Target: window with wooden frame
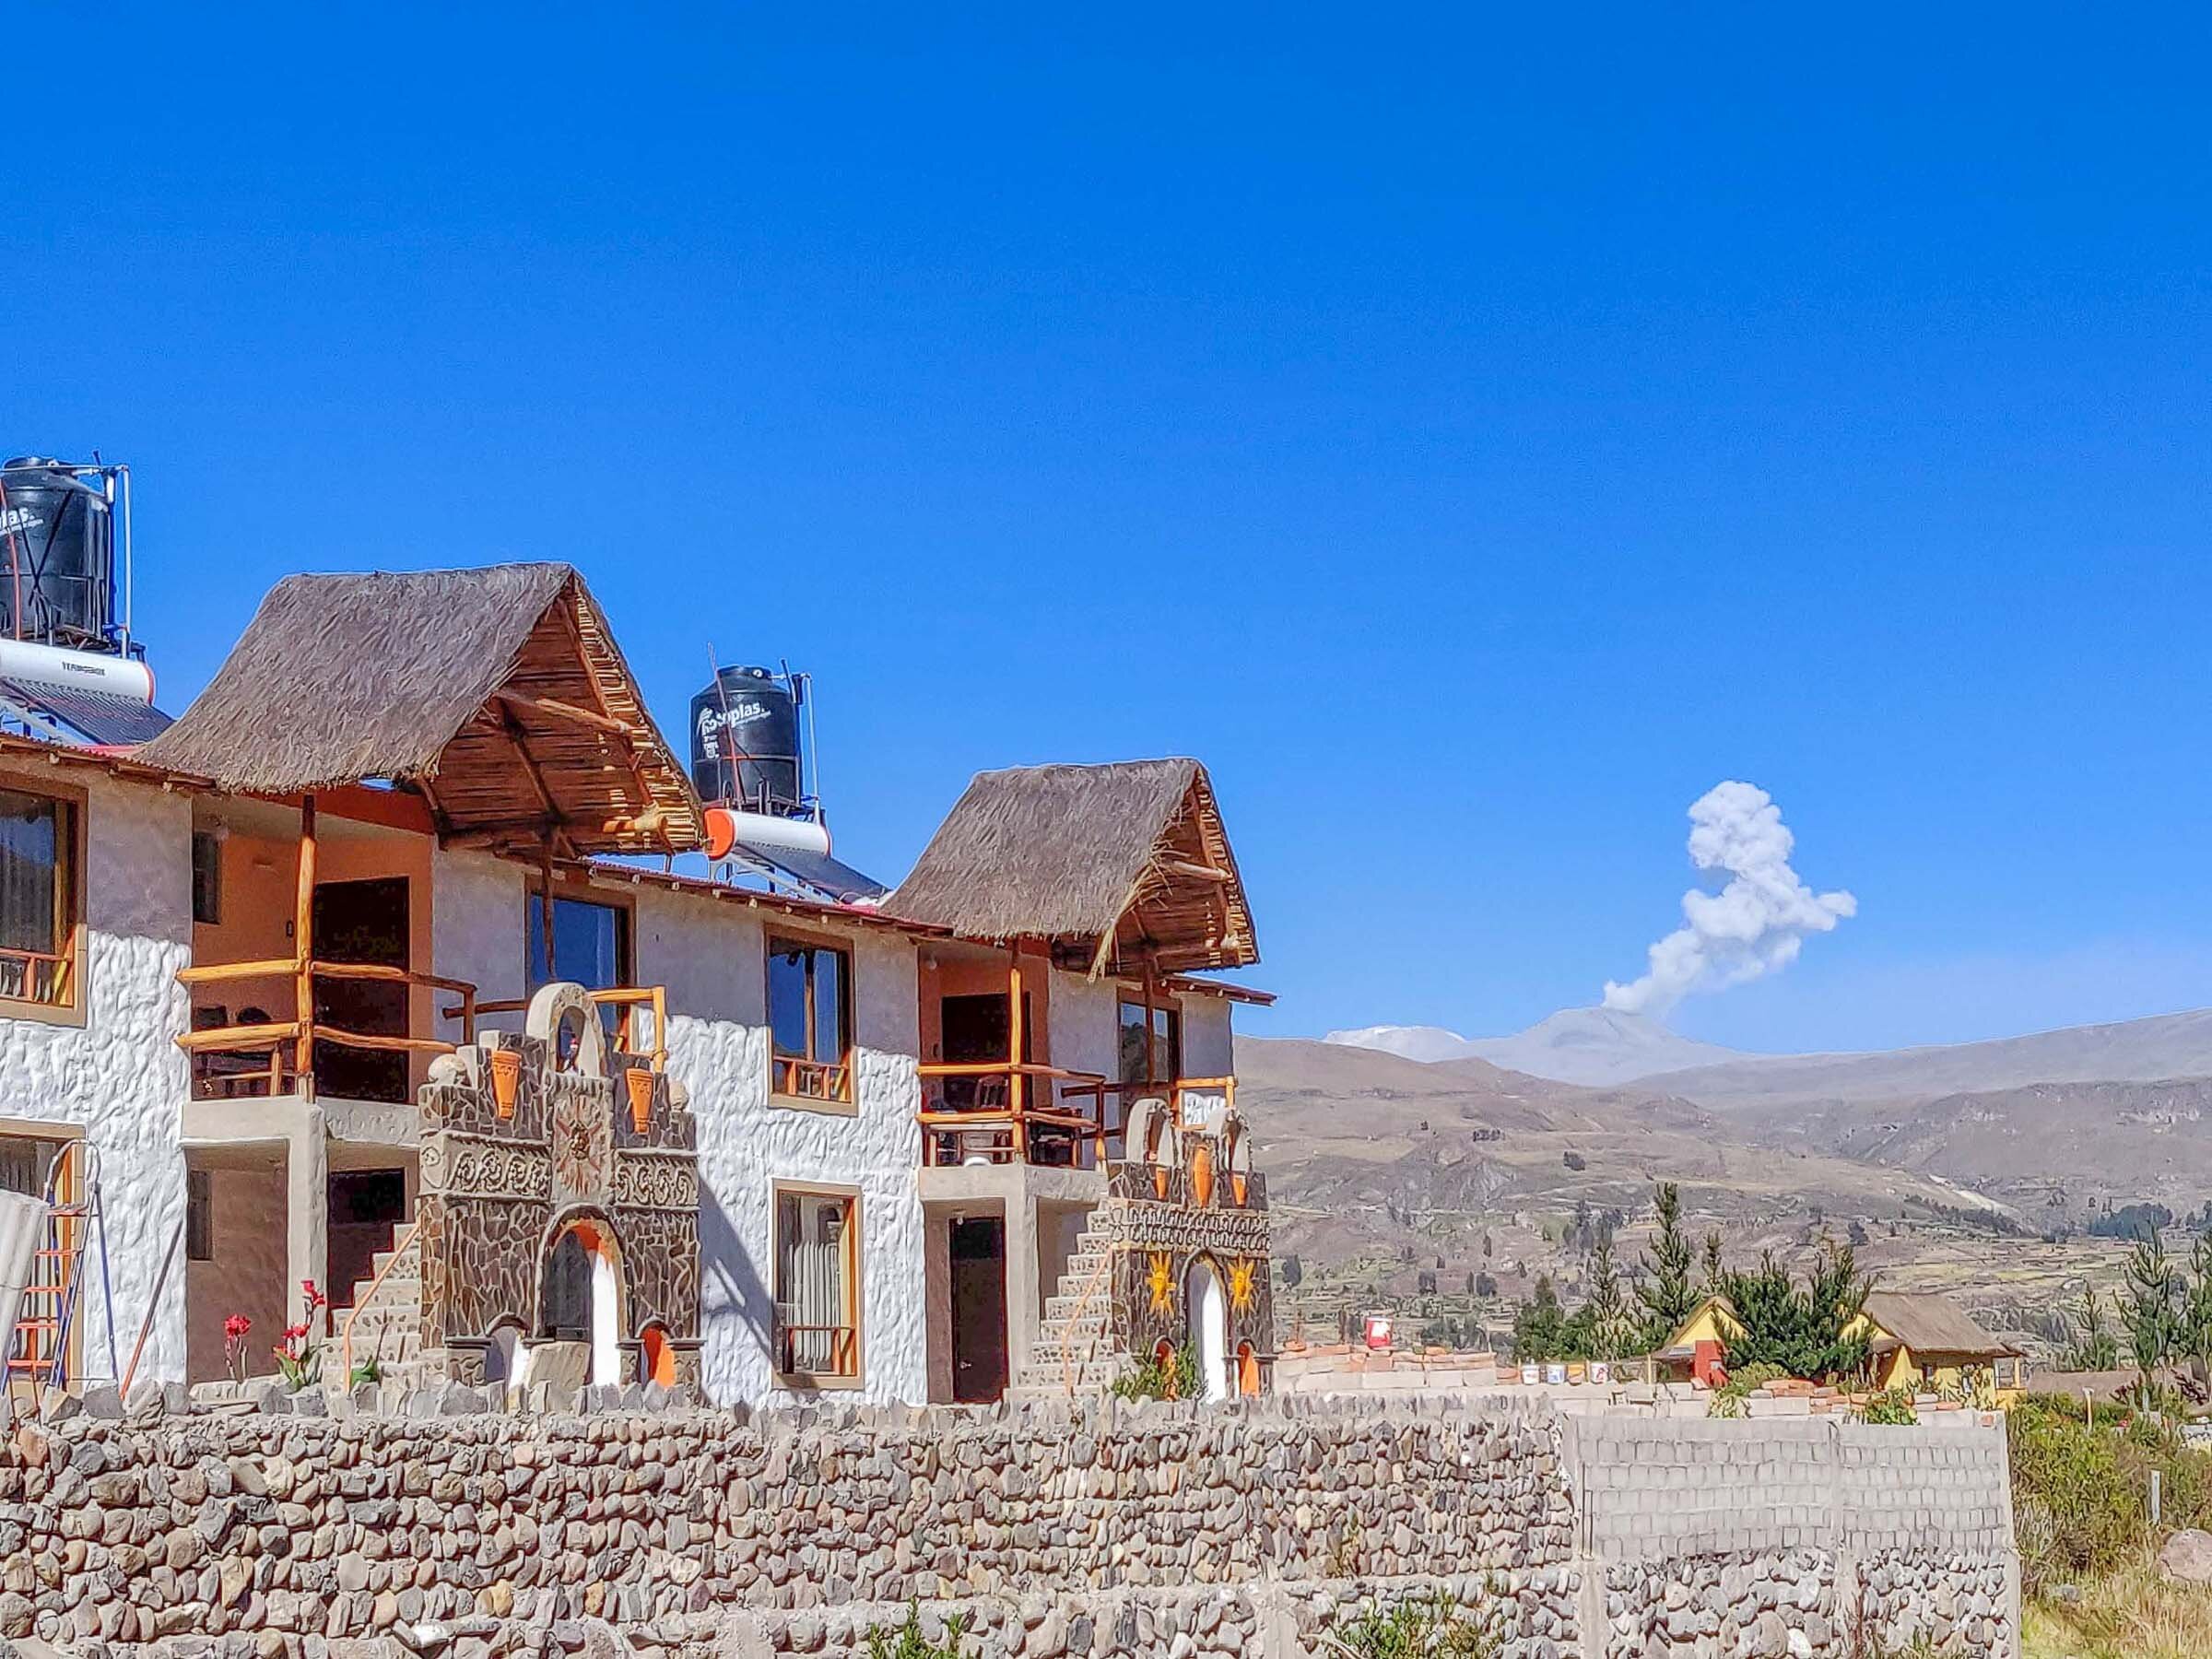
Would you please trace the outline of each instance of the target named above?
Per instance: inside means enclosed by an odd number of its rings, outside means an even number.
[[[782,1382],[807,1387],[858,1386],[861,1379],[859,1198],[851,1189],[777,1185],[774,1189],[774,1303],[773,1361]]]
[[[820,943],[771,937],[768,947],[768,1000],[771,1040],[771,1094],[790,1102],[850,1107],[854,1100],[852,1057],[852,960],[848,950]]]
[[[0,1014],[52,1018],[81,1015],[81,889],[83,797],[65,796],[0,782]]]
[[[1171,1084],[1182,1076],[1182,1020],[1179,1006],[1155,993],[1152,1001],[1147,1002],[1141,990],[1134,997],[1125,990],[1119,1009],[1119,1080],[1127,1088]]]
[[[553,965],[549,971],[546,954],[544,895],[535,888],[528,893],[525,905],[526,984],[532,991],[557,979],[582,985],[587,990],[610,990],[630,986],[633,971],[630,911],[624,905],[555,894],[553,909]]]
[[[192,910],[194,924],[219,924],[221,921],[222,861],[223,837],[211,830],[194,830],[191,839]]]

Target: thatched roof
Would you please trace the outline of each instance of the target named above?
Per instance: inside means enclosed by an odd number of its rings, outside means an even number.
[[[1936,1357],[1984,1361],[2015,1354],[2016,1348],[1985,1332],[1958,1305],[1940,1294],[1875,1291],[1867,1296],[1864,1311],[1870,1321],[1924,1361]]]
[[[143,761],[204,774],[231,791],[287,795],[380,780],[419,791],[446,839],[518,849],[547,842],[570,854],[682,851],[699,843],[700,810],[683,767],[658,732],[599,610],[577,572],[566,564],[516,564],[469,570],[288,577],[272,590],[212,683],[172,726],[136,753]]]
[[[1172,759],[1098,765],[1051,765],[985,772],[974,777],[903,883],[880,904],[889,913],[943,925],[966,937],[994,941],[1046,940],[1099,971],[1116,952],[1130,965],[1144,959],[1166,971],[1241,966],[1258,959],[1251,913],[1207,774],[1193,759]]]

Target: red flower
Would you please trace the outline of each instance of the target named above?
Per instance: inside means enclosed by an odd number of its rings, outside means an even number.
[[[228,1339],[235,1340],[242,1337],[251,1331],[253,1323],[249,1317],[240,1313],[233,1313],[225,1320],[224,1334]]]

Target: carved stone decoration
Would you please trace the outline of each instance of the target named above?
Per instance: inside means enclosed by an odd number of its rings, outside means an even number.
[[[502,1327],[520,1331],[526,1347],[554,1336],[542,1304],[547,1260],[578,1217],[587,1218],[593,1250],[616,1266],[617,1325],[623,1377],[640,1377],[648,1346],[673,1353],[676,1381],[697,1382],[700,1294],[696,1131],[683,1087],[663,1075],[653,1076],[651,1112],[641,1129],[620,1057],[609,1056],[597,1010],[579,986],[556,983],[533,998],[524,1034],[485,1033],[482,1043],[435,1063],[418,1099],[422,1125],[418,1218],[420,1224],[422,1351],[433,1369],[457,1378],[482,1378]],[[493,1086],[493,1053],[514,1054],[520,1065],[511,1110],[503,1116]]]
[[[1127,1159],[1106,1165],[1108,1199],[1094,1213],[1090,1227],[1113,1241],[1110,1313],[1112,1347],[1137,1359],[1151,1355],[1162,1341],[1174,1348],[1193,1340],[1191,1299],[1180,1294],[1194,1263],[1204,1260],[1222,1276],[1227,1301],[1227,1347],[1240,1388],[1253,1375],[1265,1388],[1275,1357],[1269,1216],[1265,1181],[1253,1168],[1247,1128],[1240,1114],[1228,1111],[1214,1130],[1186,1129],[1177,1134],[1166,1121],[1146,1122],[1133,1112]],[[1147,1154],[1148,1132],[1156,1126],[1160,1130]],[[1203,1166],[1211,1179],[1197,1179]]]

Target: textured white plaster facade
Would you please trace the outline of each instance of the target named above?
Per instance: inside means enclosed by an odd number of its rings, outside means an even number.
[[[0,1017],[0,1116],[80,1130],[97,1151],[106,1224],[115,1340],[124,1364],[148,1307],[162,1259],[182,1223],[185,1198],[178,1111],[186,1090],[187,1063],[172,1040],[187,1028],[188,997],[173,976],[190,959],[190,805],[185,795],[112,779],[87,766],[0,768],[0,779],[35,789],[80,791],[85,798],[83,1025]],[[184,1303],[180,1277],[175,1276],[150,1328],[142,1371],[163,1378],[182,1378],[186,1362]],[[96,1256],[88,1255],[86,1290],[78,1315],[83,1368],[93,1375],[108,1373],[107,1318]]]
[[[712,897],[638,887],[633,933],[639,982],[666,986],[670,1011],[669,1071],[687,1085],[698,1127],[702,1265],[702,1381],[716,1402],[791,1400],[772,1371],[773,1193],[777,1181],[855,1187],[860,1194],[862,1376],[860,1388],[839,1399],[920,1402],[927,1397],[922,1211],[914,1177],[919,1157],[915,949],[909,940],[877,930],[826,928]],[[766,941],[771,933],[844,945],[853,954],[856,1112],[829,1112],[771,1103],[766,995]]]
[[[519,865],[485,853],[440,849],[433,853],[430,905],[433,972],[475,983],[479,1001],[512,1000],[524,995],[526,900],[530,876]],[[521,1030],[521,1015],[490,1018],[485,1023],[501,1029]]]
[[[1110,977],[1093,981],[1079,973],[1054,969],[1052,977],[1050,999],[1050,1051],[1053,1064],[1065,1069],[1088,1072],[1112,1078],[1119,1076],[1118,1041],[1118,985]]]

